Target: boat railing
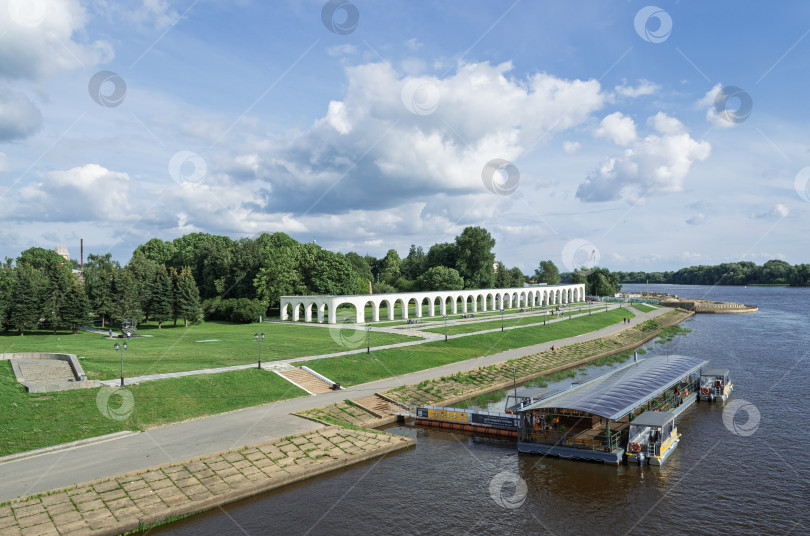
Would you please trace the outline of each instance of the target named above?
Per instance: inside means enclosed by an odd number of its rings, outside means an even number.
[[[521,434],[520,440],[529,442],[559,445],[573,448],[604,452],[608,452],[612,451],[619,446],[620,442],[621,431],[613,433],[608,437],[601,435],[582,437],[577,437],[578,434],[568,432],[560,433],[555,430],[523,430]]]

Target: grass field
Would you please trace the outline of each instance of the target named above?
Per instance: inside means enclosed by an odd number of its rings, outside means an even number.
[[[258,331],[265,333],[265,339],[261,346],[262,360],[268,361],[337,352],[366,347],[366,335],[364,330],[340,324],[330,329],[321,327],[266,323],[249,325],[214,322],[208,322],[190,327],[165,327],[159,331],[153,324],[138,328],[137,334],[154,335],[150,337],[136,337],[128,342],[128,348],[124,353],[124,373],[126,377],[238,365],[258,361],[259,345],[252,336]],[[82,332],[75,335],[65,332],[56,335],[42,331],[20,336],[8,333],[0,334],[0,353],[25,352],[52,352],[71,353],[83,358],[81,363],[89,379],[112,379],[120,376],[120,355],[113,347],[114,341],[104,335]],[[411,336],[385,333],[371,333],[371,345],[382,345],[415,340]]]
[[[495,329],[500,329],[501,325],[501,319],[488,322],[473,322],[459,325],[447,326],[447,335],[470,333]],[[523,317],[507,319],[503,320],[503,327],[525,326],[532,324],[541,323],[545,320],[551,320],[557,317],[550,314],[538,314],[534,312],[526,313]],[[420,330],[422,331],[441,334],[445,333],[445,327],[436,327]],[[582,311],[577,310],[573,310],[572,313],[577,314]],[[599,309],[603,312],[605,310]]]
[[[349,386],[426,369],[491,354],[509,349],[523,347],[569,337],[593,331],[619,322],[634,315],[626,309],[616,309],[607,312],[573,318],[568,321],[516,330],[484,334],[399,348],[374,351],[370,354],[360,354],[307,361],[306,365],[336,382]]]
[[[657,309],[655,308],[645,304],[639,303],[634,303],[630,305],[636,309],[640,311],[645,313],[654,311]]]
[[[103,397],[117,390],[107,389],[83,389],[45,394],[30,394],[16,381],[9,361],[0,361],[0,405],[3,409],[3,417],[0,423],[0,455],[4,455],[125,430],[142,430],[150,427],[306,395],[306,393],[273,373],[255,369],[154,381],[127,387],[133,398],[125,405],[121,395],[108,396],[106,404]],[[111,415],[122,414],[123,420],[105,417],[102,410]]]

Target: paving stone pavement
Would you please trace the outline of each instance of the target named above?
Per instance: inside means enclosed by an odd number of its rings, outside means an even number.
[[[95,535],[118,534],[174,516],[200,512],[342,467],[415,445],[415,440],[381,432],[329,426],[315,431],[273,440],[247,447],[217,453],[81,484],[77,486],[17,499],[0,506],[0,536],[23,535],[39,536],[71,534],[88,534]]]

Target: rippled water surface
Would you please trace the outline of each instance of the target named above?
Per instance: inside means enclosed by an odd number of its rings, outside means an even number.
[[[387,431],[417,438],[417,447],[203,514],[150,532],[177,535],[218,534],[617,534],[810,534],[810,463],[806,454],[810,437],[810,313],[807,308],[810,290],[775,287],[719,287],[650,285],[650,290],[664,290],[688,297],[741,302],[760,306],[757,314],[699,315],[682,325],[694,331],[665,345],[650,345],[654,353],[675,353],[707,358],[713,366],[731,368],[735,391],[725,406],[703,403],[689,409],[677,424],[683,437],[676,451],[663,467],[608,466],[516,454],[514,442],[395,426]],[[504,471],[521,480],[498,487],[491,484]],[[640,289],[641,285],[625,285],[624,289]]]

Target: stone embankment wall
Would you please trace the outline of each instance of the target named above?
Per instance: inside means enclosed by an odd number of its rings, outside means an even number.
[[[758,311],[758,307],[754,305],[748,305],[739,303],[727,302],[721,302],[702,300],[671,300],[660,302],[660,305],[665,306],[676,307],[693,311],[696,313],[752,313]]]

